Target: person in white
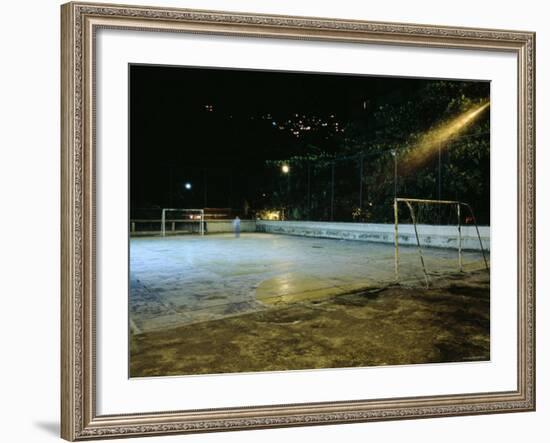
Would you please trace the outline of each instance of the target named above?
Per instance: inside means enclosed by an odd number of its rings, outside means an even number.
[[[233,224],[233,228],[235,235],[236,239],[240,237],[240,219],[238,216],[234,219]]]

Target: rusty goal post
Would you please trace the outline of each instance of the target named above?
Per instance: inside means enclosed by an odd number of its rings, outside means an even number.
[[[439,200],[410,198],[396,197],[393,204],[394,212],[394,237],[395,251],[394,258],[395,280],[399,282],[399,203],[405,204],[409,211],[410,216],[414,229],[416,244],[423,273],[427,287],[429,284],[429,278],[424,259],[422,247],[418,231],[415,207],[420,204],[437,205],[450,205],[455,207],[456,213],[457,239],[457,248],[458,252],[457,263],[459,272],[463,272],[462,224],[461,226],[461,207],[467,208],[474,224],[479,242],[481,251],[486,269],[489,269],[487,258],[485,253],[476,219],[473,210],[469,204],[465,202],[449,200]]]

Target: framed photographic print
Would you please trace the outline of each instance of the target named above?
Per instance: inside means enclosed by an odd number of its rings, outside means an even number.
[[[97,4],[75,2],[62,5],[62,438],[73,440],[527,411],[535,409],[535,198],[535,35],[527,32]]]

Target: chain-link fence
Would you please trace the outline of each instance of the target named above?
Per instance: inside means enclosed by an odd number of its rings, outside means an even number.
[[[279,210],[285,220],[301,220],[386,223],[393,222],[393,201],[395,197],[401,197],[440,200],[457,200],[467,202],[472,206],[480,224],[490,225],[490,170],[488,134],[482,134],[458,138],[454,141],[427,146],[421,162],[417,159],[413,150],[398,147],[366,151],[355,155],[315,158],[294,158],[284,161],[269,162],[268,172],[271,177],[272,189],[264,206]],[[451,224],[457,221],[441,207],[434,206],[424,209],[422,221],[431,224]],[[474,143],[478,149],[471,149]]]

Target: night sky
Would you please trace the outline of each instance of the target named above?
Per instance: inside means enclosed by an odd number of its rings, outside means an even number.
[[[334,140],[351,121],[368,126],[367,113],[382,100],[386,103],[406,99],[425,84],[427,80],[307,73],[300,73],[130,65],[130,125],[131,209],[157,207],[238,207],[245,198],[252,203],[265,186],[265,160],[277,160],[305,154],[314,147],[331,155],[336,155]],[[185,190],[184,183],[192,183],[192,190]]]

